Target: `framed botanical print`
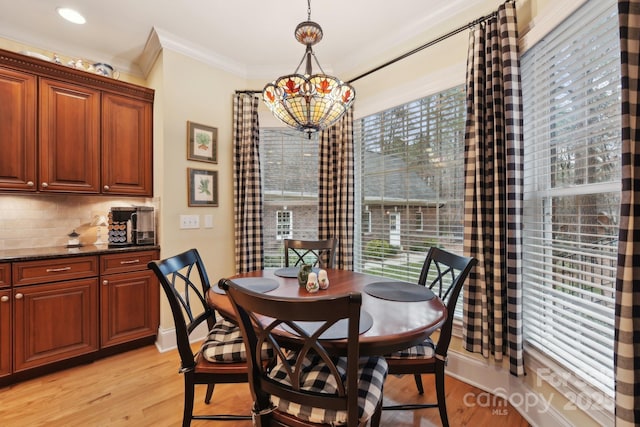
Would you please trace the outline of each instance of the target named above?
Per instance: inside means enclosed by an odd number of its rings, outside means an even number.
[[[187,124],[187,143],[188,147],[186,159],[212,163],[217,163],[217,128],[204,125],[188,121]]]
[[[217,171],[188,168],[188,206],[201,206],[218,207],[218,175]]]

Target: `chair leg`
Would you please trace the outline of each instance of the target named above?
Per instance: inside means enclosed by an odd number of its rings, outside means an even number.
[[[214,389],[215,384],[208,384],[204,402],[207,404],[209,404],[211,400]]]
[[[436,366],[435,373],[435,380],[437,399],[440,416],[443,427],[449,427],[448,417],[447,412],[446,406],[445,385],[445,375],[444,362],[442,365]]]
[[[424,394],[424,391],[421,376],[420,374],[414,374],[414,377],[417,388],[420,395]]]
[[[383,399],[381,398],[371,418],[370,423],[370,427],[380,427],[382,409],[383,405]]]
[[[189,427],[191,423],[193,413],[194,399],[195,390],[194,389],[195,385],[191,376],[190,376],[188,372],[184,374],[185,387],[184,394],[184,403],[183,420],[182,427]]]

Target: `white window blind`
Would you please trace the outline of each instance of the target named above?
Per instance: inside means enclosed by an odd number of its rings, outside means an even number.
[[[355,144],[357,152],[356,193],[358,217],[367,219],[356,225],[355,270],[403,280],[417,281],[428,248],[432,246],[444,247],[462,254],[463,224],[465,93],[462,85],[360,119],[355,122]]]
[[[285,128],[260,128],[260,154],[262,185],[264,204],[264,242],[266,267],[279,267],[284,265],[283,238],[291,238],[309,240],[317,239],[318,197],[318,142],[316,133],[309,139],[305,133]]]
[[[524,54],[522,58],[522,75],[524,110],[525,179],[523,284],[525,344],[553,359],[572,373],[576,380],[583,381],[613,397],[613,373],[614,300],[620,191],[620,55],[616,4],[614,0],[590,1]]]

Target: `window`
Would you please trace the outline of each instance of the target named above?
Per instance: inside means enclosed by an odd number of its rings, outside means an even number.
[[[363,233],[370,233],[371,231],[371,213],[367,211],[363,211],[361,216],[362,220],[361,226],[362,232]]]
[[[434,246],[445,247],[454,252],[463,253],[463,227],[465,92],[462,85],[359,119],[355,123],[356,171],[356,210],[361,212],[362,223],[356,237],[354,256],[356,270],[402,280],[417,280],[429,247]]]
[[[286,128],[260,128],[260,155],[262,184],[264,203],[264,235],[265,267],[280,267],[284,265],[284,253],[282,239],[289,238],[312,240],[317,238],[318,198],[318,146],[317,135],[312,135],[310,140],[305,133]]]
[[[292,211],[277,211],[276,228],[276,240],[288,239],[292,237],[292,230],[293,226],[292,221]]]
[[[525,345],[551,358],[567,369],[578,380],[613,396],[613,350],[616,259],[620,193],[620,60],[617,12],[614,0],[588,2],[522,56],[525,157],[524,251],[523,265]]]

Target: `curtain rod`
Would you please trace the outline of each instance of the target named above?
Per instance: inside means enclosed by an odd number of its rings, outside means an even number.
[[[473,21],[466,24],[432,40],[416,48],[378,66],[351,79],[346,82],[350,84],[379,70],[395,63],[410,56],[436,44],[448,38],[458,34],[496,16],[497,16],[497,10],[491,13],[476,19]],[[252,90],[236,90],[235,94],[257,94],[262,93],[262,91]],[[508,0],[504,3],[515,2],[515,0]]]
[[[254,90],[236,90],[235,93],[238,94],[248,94],[250,95],[255,94],[262,93],[262,91]]]
[[[471,28],[482,22],[494,17],[497,15],[497,11],[494,12],[479,18],[467,24],[453,30],[448,33],[438,37],[416,48],[378,66],[347,81],[350,84],[381,69],[393,64],[423,50],[440,42],[461,32]]]

